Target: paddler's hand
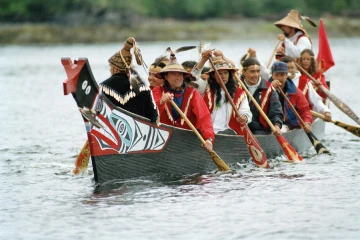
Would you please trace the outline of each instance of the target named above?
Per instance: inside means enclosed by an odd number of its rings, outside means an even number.
[[[282,135],[281,128],[280,129],[279,125],[275,124],[275,126],[274,124],[275,130],[273,130],[273,134],[276,136],[281,136]]]
[[[332,118],[331,113],[330,112],[326,112],[323,114],[325,118],[324,120],[328,122],[331,122]]]
[[[247,123],[247,119],[246,115],[242,114],[240,114],[238,118],[237,116],[236,119],[239,123],[246,124]]]
[[[208,60],[212,55],[212,50],[204,50],[203,52],[202,50],[201,56],[202,58]]]
[[[285,51],[284,47],[279,47],[278,49],[277,47],[276,53],[278,54],[285,55]]]
[[[213,147],[212,141],[209,139],[207,139],[203,145],[204,148],[208,151],[212,151]]]
[[[212,51],[210,50],[204,50],[203,52],[202,50],[201,57],[201,58],[196,67],[199,71],[202,70],[205,64],[212,55]]]
[[[311,81],[314,87],[317,87],[322,84],[320,80],[321,79],[313,79],[313,81]]]
[[[252,48],[250,48],[249,47],[248,52],[250,55],[250,57],[255,58],[256,58],[256,50]]]
[[[283,34],[279,34],[278,33],[277,38],[279,41],[284,41],[285,39],[285,35]]]
[[[308,133],[312,131],[312,127],[310,123],[306,122],[305,123],[305,124],[303,128],[304,128],[304,131]]]
[[[161,98],[160,101],[160,105],[165,104],[163,103],[170,101],[171,99],[172,101],[174,97],[173,94],[169,93],[165,93]]]
[[[213,51],[213,55],[216,57],[223,57],[223,53],[219,50],[217,49]]]
[[[279,80],[274,80],[273,78],[273,82],[272,80],[271,84],[276,90],[278,87],[281,87],[281,84]]]

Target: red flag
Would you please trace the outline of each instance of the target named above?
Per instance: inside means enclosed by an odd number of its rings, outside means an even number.
[[[319,46],[319,50],[317,58],[317,61],[320,71],[323,72],[327,71],[330,68],[335,65],[335,63],[333,59],[330,47],[325,29],[322,19],[320,19],[320,25],[318,35]]]

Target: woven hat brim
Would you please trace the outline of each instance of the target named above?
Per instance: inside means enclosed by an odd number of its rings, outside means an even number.
[[[171,72],[180,72],[184,74],[184,78],[192,77],[192,74],[187,72],[186,70],[182,71],[178,69],[168,69],[164,70],[164,68],[162,71],[155,74],[155,77],[162,79],[164,79],[163,75],[166,73]]]
[[[221,70],[227,70],[235,72],[239,70],[238,68],[226,67],[220,67],[215,69],[218,71]],[[209,68],[211,69],[207,72],[205,73],[209,73],[214,72],[214,69],[213,68]]]

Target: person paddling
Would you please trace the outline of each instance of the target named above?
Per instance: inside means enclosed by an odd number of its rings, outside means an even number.
[[[260,75],[260,63],[256,59],[252,58],[247,58],[243,63],[243,67],[242,71],[243,79],[244,84],[265,113],[275,128],[273,133],[277,136],[281,136],[281,130],[283,122],[283,113],[281,104],[279,100],[279,97],[277,92],[273,90],[270,83],[263,79]],[[264,118],[260,113],[254,103],[250,100],[249,105],[253,116],[252,121],[249,125],[250,130],[255,134],[270,134],[271,132],[269,125]]]
[[[243,134],[239,123],[247,124],[251,122],[252,116],[246,95],[246,94],[238,85],[233,75],[238,71],[221,56],[213,58],[213,63],[221,78],[220,80],[212,67],[209,71],[209,78],[208,82],[201,80],[197,80],[203,83],[201,84],[207,86],[200,89],[204,89],[204,100],[211,114],[215,133],[244,135]],[[211,49],[207,51],[204,51],[198,65],[196,65],[192,72],[195,77],[199,78],[205,63],[212,55]],[[237,118],[232,106],[227,98],[223,89],[221,87],[220,82],[221,80],[224,84],[238,110],[239,118]]]
[[[108,59],[110,69],[111,77],[104,81],[100,85],[100,89],[105,96],[116,106],[141,116],[148,118],[153,122],[156,122],[158,118],[157,108],[152,96],[150,88],[142,81],[138,75],[136,75],[132,68],[132,55],[130,51],[136,39],[129,37],[124,43],[123,48]],[[136,89],[130,84],[131,78],[136,78],[132,80],[136,81]]]
[[[303,94],[304,94],[310,105],[311,110],[313,110],[324,115],[324,120],[330,122],[332,118],[330,109],[324,104],[321,97],[315,90],[312,84],[308,79],[304,78],[300,78],[301,74],[297,69],[296,67],[294,58],[287,56],[280,58],[280,61],[284,62],[287,64],[288,68],[288,77],[292,80],[296,87],[300,89]]]
[[[312,131],[312,124],[313,120],[308,102],[303,94],[288,77],[288,68],[286,63],[278,61],[274,63],[272,67],[272,76],[269,80],[275,88],[280,87],[295,108],[305,123],[304,127],[303,127],[306,132]],[[280,101],[282,105],[284,114],[284,125],[282,129],[283,132],[296,128],[300,128],[301,126],[296,116],[288,104],[284,99],[282,95],[280,95]]]
[[[316,83],[313,83],[306,74],[302,72],[302,76],[300,78],[301,81],[308,81],[312,82],[314,88],[319,95],[323,98],[323,103],[327,99],[327,95],[319,89],[318,85],[322,85],[326,88],[329,89],[329,87],[326,82],[325,77],[325,75],[320,71],[319,70],[316,65],[316,61],[314,57],[314,53],[312,50],[308,49],[304,49],[301,53],[299,61],[299,65],[306,71],[315,79]]]
[[[181,109],[184,114],[200,133],[205,140],[204,146],[206,150],[211,151],[213,147],[213,143],[215,139],[214,131],[210,114],[203,100],[198,91],[191,87],[184,84],[184,78],[191,76],[177,61],[174,53],[171,53],[170,62],[160,72],[156,74],[156,77],[164,79],[164,85],[155,87],[153,90],[154,98],[159,110],[160,118],[160,122],[166,124],[187,129],[191,129],[188,125],[176,110],[172,106],[170,102],[173,100],[177,106]]]
[[[282,34],[278,34],[277,39],[283,43],[277,50],[277,54],[281,54],[295,58],[299,58],[302,50],[307,49],[312,49],[312,43],[310,38],[308,34],[302,24],[300,19],[306,19],[312,26],[316,26],[308,17],[304,17],[300,15],[298,11],[292,9],[285,17],[278,21],[273,24],[284,32]]]

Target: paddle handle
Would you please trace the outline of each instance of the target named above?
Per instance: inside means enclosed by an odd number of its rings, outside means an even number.
[[[224,83],[221,79],[221,77],[215,67],[212,59],[210,58],[209,57],[209,61],[211,65],[215,72],[215,73],[219,79],[220,85],[221,87],[224,91],[228,100],[232,107],[235,113],[237,118],[241,117],[240,116],[240,115],[233,101],[231,96],[228,91]]]
[[[326,88],[321,84],[319,86],[320,90],[326,94],[326,95],[338,108],[352,119],[359,124],[360,124],[360,118],[354,113],[350,107],[333,94]],[[310,80],[316,84],[316,80],[305,70],[297,63],[295,63],[297,68],[309,78]]]
[[[312,116],[319,118],[326,121],[326,119],[324,115],[319,113],[312,110],[311,111]],[[340,121],[331,120],[331,122],[336,124],[336,123]]]
[[[205,141],[198,131],[193,125],[190,121],[177,105],[175,103],[173,100],[170,100],[171,105],[172,105],[185,121],[188,125],[193,131],[200,140],[203,145],[205,144]],[[210,150],[212,151],[208,151],[213,161],[220,171],[226,171],[230,170],[230,169],[226,163],[218,156],[214,150]]]
[[[272,53],[270,57],[266,66],[267,70],[268,69],[272,61],[274,56],[279,44],[280,44],[280,40],[278,40]]]
[[[260,144],[252,133],[250,129],[248,127],[246,123],[239,123],[243,133],[244,137],[247,141],[245,142],[247,143],[250,154],[254,162],[260,167],[262,167],[269,168],[270,166],[267,160],[266,155],[260,145]],[[234,103],[232,98],[227,89],[225,85],[221,79],[221,77],[214,65],[214,64],[211,58],[209,58],[209,61],[216,74],[220,81],[219,81],[221,86],[225,93],[228,100],[232,107],[234,112],[235,112],[237,118],[240,118],[240,115]],[[257,154],[254,153],[256,152]]]
[[[173,100],[170,100],[171,105],[174,107],[177,112],[178,112],[188,125],[193,131],[199,139],[203,145],[204,143],[205,145],[205,141],[198,131],[186,116],[176,104]]]
[[[305,125],[305,123],[302,118],[299,114],[297,110],[294,107],[283,91],[280,86],[279,88],[278,86],[278,89],[280,93],[284,98],[285,100],[288,104],[293,112],[296,116],[303,128]]]
[[[323,120],[325,120],[326,119],[324,115],[319,113],[312,110],[311,111],[312,116],[319,118]],[[335,123],[339,121],[331,120],[332,123]]]
[[[326,148],[316,137],[312,132],[312,131],[308,132],[305,132],[307,135],[310,141],[318,154],[325,153],[331,155],[329,151]],[[296,116],[303,128],[305,125],[305,123],[302,118],[297,111],[290,101],[286,96],[282,89],[279,86],[278,89],[281,94],[284,98]]]
[[[311,114],[316,117],[321,119],[325,120],[325,116],[319,113],[312,110],[311,109]]]

